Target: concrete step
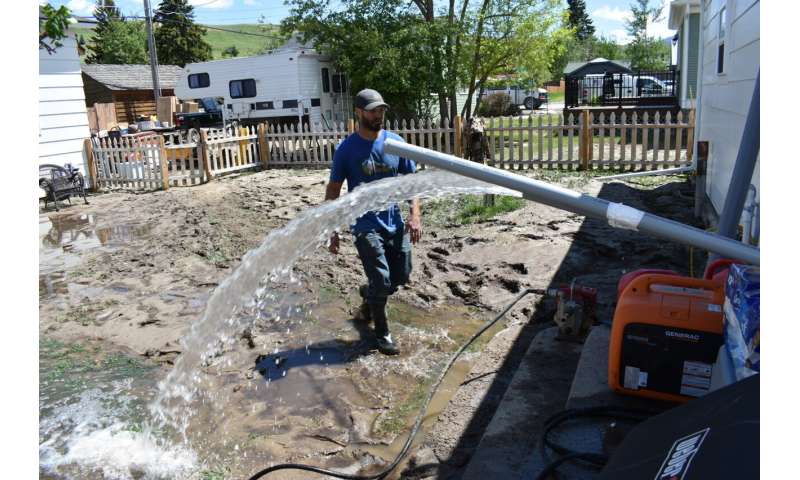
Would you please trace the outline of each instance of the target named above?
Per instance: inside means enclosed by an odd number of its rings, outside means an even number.
[[[512,379],[491,421],[485,431],[461,478],[466,480],[491,478],[502,479],[532,478],[538,471],[538,464],[534,459],[543,422],[551,415],[562,410],[573,380],[555,372],[564,371],[563,364],[577,365],[582,345],[556,340],[557,329],[553,327],[541,331],[533,340]]]
[[[639,398],[619,395],[610,390],[607,381],[610,328],[606,325],[598,325],[593,328],[583,345],[556,340],[557,329],[553,327],[539,333],[529,348],[467,467],[462,478],[466,480],[478,480],[487,478],[518,479],[532,479],[557,457],[543,455],[540,443],[544,420],[566,408],[581,408],[599,406],[633,407],[660,410],[667,404]],[[570,423],[568,428],[559,429],[552,438],[562,445],[575,451],[602,453],[604,437],[614,419],[597,419],[581,418]],[[559,468],[560,478],[575,480],[596,478],[597,471],[568,463]],[[556,378],[549,374],[548,367],[555,362],[572,362],[576,365],[573,378]]]

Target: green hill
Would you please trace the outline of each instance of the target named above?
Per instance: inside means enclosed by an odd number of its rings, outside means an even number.
[[[228,47],[235,46],[238,51],[238,56],[250,56],[257,55],[266,50],[280,46],[283,42],[279,35],[279,26],[266,24],[233,24],[231,25],[208,25],[212,27],[223,29],[229,31],[223,31],[210,28],[206,29],[205,39],[211,46],[214,60],[223,58],[222,51]],[[75,30],[83,37],[86,42],[90,42],[93,37],[93,30],[89,28],[79,28]],[[235,32],[263,35],[270,35],[274,38],[266,38],[261,36],[241,34]]]
[[[228,47],[235,46],[239,53],[239,56],[250,56],[258,54],[265,50],[279,46],[284,43],[279,38],[277,25],[246,24],[236,24],[234,25],[213,25],[210,27],[217,27],[222,29],[261,35],[274,35],[274,38],[266,38],[258,36],[235,33],[207,28],[206,32],[205,39],[212,47],[213,58],[218,59],[222,58],[222,51]]]

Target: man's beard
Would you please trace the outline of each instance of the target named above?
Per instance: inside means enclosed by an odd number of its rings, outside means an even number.
[[[383,119],[378,119],[380,120],[375,120],[371,122],[366,120],[364,122],[364,126],[369,130],[377,132],[381,130],[383,123]]]

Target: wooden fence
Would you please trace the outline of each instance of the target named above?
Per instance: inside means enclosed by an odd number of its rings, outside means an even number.
[[[326,129],[299,125],[243,127],[235,132],[202,128],[197,143],[180,143],[180,135],[145,135],[116,139],[95,139],[85,141],[92,184],[102,189],[155,189],[203,184],[218,175],[253,168],[328,168],[337,145],[356,128],[352,120]],[[591,115],[588,110],[574,116],[550,115],[491,118],[485,120],[485,131],[491,156],[485,163],[495,167],[514,170],[535,168],[570,169],[651,170],[685,165],[691,162],[695,114],[644,114],[632,113]],[[387,129],[398,134],[408,143],[459,156],[464,156],[463,122],[459,116],[454,121],[388,122]]]
[[[691,161],[694,125],[694,114],[680,112],[674,116],[670,113],[662,114],[618,113],[591,115],[587,109],[579,115],[569,115],[566,119],[561,115],[493,118],[487,119],[485,133],[488,137],[491,154],[488,165],[506,169],[546,168],[577,169],[652,170],[687,165]]]

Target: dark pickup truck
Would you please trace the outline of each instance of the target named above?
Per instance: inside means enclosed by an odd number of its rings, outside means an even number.
[[[176,128],[183,130],[188,130],[189,137],[192,141],[196,141],[199,137],[199,128],[204,127],[221,127],[223,123],[222,111],[213,98],[204,98],[200,100],[200,105],[204,111],[200,112],[186,113],[176,113]]]

